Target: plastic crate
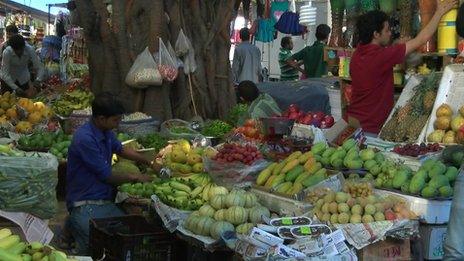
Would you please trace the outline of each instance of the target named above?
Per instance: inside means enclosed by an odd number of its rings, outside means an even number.
[[[174,256],[182,252],[173,248],[179,247],[178,240],[161,226],[157,227],[152,225],[147,222],[144,217],[135,215],[109,218],[95,219],[90,220],[89,245],[90,245],[92,258],[96,260],[141,261],[151,260],[155,261],[162,260],[179,260]]]

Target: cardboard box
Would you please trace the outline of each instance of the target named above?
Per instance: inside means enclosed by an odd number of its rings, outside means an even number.
[[[443,258],[444,252],[443,246],[446,236],[447,225],[429,225],[421,224],[419,228],[420,235],[423,243],[424,249],[424,258],[428,260],[440,260]]]
[[[358,256],[360,261],[368,261],[372,260],[379,261],[402,261],[411,260],[410,242],[409,239],[405,240],[386,239],[386,240],[375,243],[368,246],[362,249],[358,252]]]
[[[338,121],[329,129],[323,130],[323,132],[328,142],[332,144],[336,143],[337,138],[349,127],[353,128],[355,129],[354,133],[347,137],[346,139],[353,138],[354,138],[359,141],[358,142],[362,143],[365,141],[365,137],[362,131],[360,122],[356,119],[351,117],[349,117],[347,123],[346,121],[342,119]]]

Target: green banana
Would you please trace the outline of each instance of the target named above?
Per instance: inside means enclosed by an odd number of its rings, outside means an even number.
[[[190,194],[192,198],[194,198],[201,194],[201,193],[203,190],[205,186],[204,185],[202,186],[197,187],[193,190],[192,190],[191,194]]]
[[[10,253],[16,255],[18,255],[24,252],[26,248],[26,243],[22,242],[20,242],[18,243],[12,247],[6,250]]]
[[[173,188],[177,190],[179,190],[184,191],[189,193],[192,192],[191,188],[189,186],[179,182],[175,181],[171,181],[170,183],[169,181],[169,185]]]
[[[187,192],[179,190],[175,190],[177,191],[174,191],[173,195],[176,197],[188,197],[190,194]]]

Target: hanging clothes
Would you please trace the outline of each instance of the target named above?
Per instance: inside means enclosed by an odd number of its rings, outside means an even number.
[[[307,30],[306,26],[300,24],[299,21],[299,14],[292,12],[288,11],[284,13],[283,13],[279,20],[278,21],[274,26],[276,30],[280,32],[285,34],[298,35],[303,35]]]
[[[275,1],[271,3],[270,16],[274,24],[273,25],[279,20],[283,13],[285,13],[289,8],[289,2],[287,1]]]
[[[268,42],[272,42],[275,38],[275,33],[274,22],[270,19],[258,19],[257,22],[257,27],[255,36],[255,40],[258,41],[266,43]]]

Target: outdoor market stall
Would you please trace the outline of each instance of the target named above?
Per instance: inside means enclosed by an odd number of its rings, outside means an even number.
[[[445,65],[441,72],[422,69],[407,79],[392,111],[377,137],[366,137],[357,119],[342,120],[342,99],[347,93],[336,88],[338,81],[350,81],[349,77],[314,79],[285,83],[262,83],[257,86],[276,100],[278,109],[268,101],[235,105],[224,119],[160,120],[143,112],[135,112],[124,115],[115,133],[122,146],[132,148],[163,166],[160,173],[114,155],[112,159],[112,171],[120,173],[135,173],[153,177],[153,181],[142,183],[126,183],[117,187],[116,203],[123,205],[129,216],[90,220],[91,257],[119,260],[156,260],[161,258],[176,260],[212,260],[233,258],[267,260],[303,259],[310,260],[333,258],[337,260],[406,259],[414,258],[437,259],[443,257],[442,242],[449,218],[455,182],[464,161],[464,107],[463,94],[464,64]],[[47,227],[48,221],[58,215],[57,202],[65,189],[65,173],[68,149],[74,132],[91,118],[93,98],[88,73],[85,37],[80,29],[72,29],[64,39],[60,58],[63,78],[49,78],[46,88],[34,99],[21,98],[7,92],[0,96],[0,216],[13,220],[21,227],[24,236],[8,228],[0,229],[0,260],[67,260],[66,255],[50,246],[53,234]],[[183,69],[190,82],[197,65],[190,41],[183,33],[176,43],[160,40],[160,51],[153,54],[147,46],[137,57],[124,80],[134,90],[168,84],[176,80]],[[359,6],[352,6],[350,1],[331,1],[334,33],[330,42],[331,48],[350,48],[356,8],[365,11],[378,8],[368,1]],[[400,35],[411,36],[409,10],[400,9]],[[349,41],[342,41],[341,29],[346,9]],[[198,115],[192,82],[187,87],[194,111]],[[378,1],[381,10],[393,12],[386,1]],[[344,58],[339,61],[339,67],[349,66]],[[416,244],[426,250],[416,254]],[[434,43],[431,39],[428,50],[433,50]]]

